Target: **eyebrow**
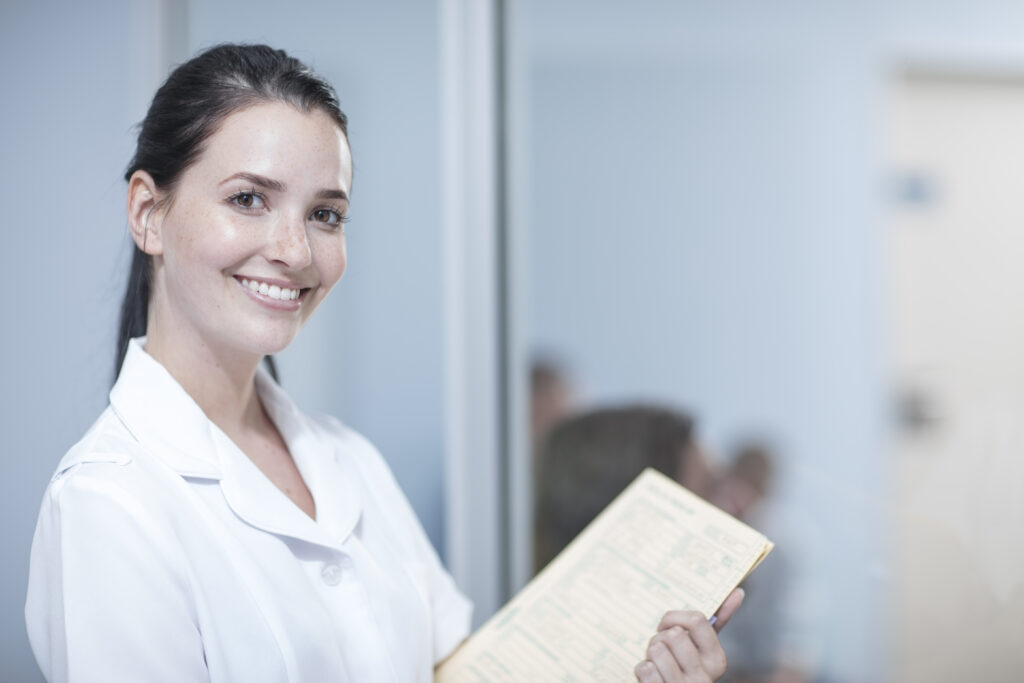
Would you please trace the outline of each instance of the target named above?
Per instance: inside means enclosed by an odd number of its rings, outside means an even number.
[[[277,192],[285,192],[287,188],[285,184],[279,181],[257,174],[246,172],[239,172],[227,178],[220,183],[222,185],[235,180],[244,180],[262,188]],[[316,197],[324,199],[334,199],[344,201],[349,201],[348,195],[344,190],[338,189],[323,188],[316,193]]]

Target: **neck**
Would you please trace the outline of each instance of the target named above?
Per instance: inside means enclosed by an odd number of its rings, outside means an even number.
[[[261,356],[253,354],[239,355],[236,350],[225,350],[197,340],[182,340],[179,335],[172,339],[164,333],[158,321],[151,318],[147,331],[146,351],[165,367],[204,412],[209,419],[228,435],[239,434],[249,426],[262,421],[263,413],[256,394],[254,378]]]

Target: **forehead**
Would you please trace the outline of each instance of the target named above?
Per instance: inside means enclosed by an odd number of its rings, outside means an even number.
[[[350,189],[352,173],[351,155],[344,133],[329,115],[317,108],[307,113],[282,101],[254,105],[228,115],[208,141],[194,167],[196,174],[204,179],[218,180],[240,172],[247,172],[273,178],[291,186],[314,185],[318,188],[336,186],[347,193]]]

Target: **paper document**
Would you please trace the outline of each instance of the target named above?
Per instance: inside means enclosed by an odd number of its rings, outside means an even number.
[[[516,681],[613,681],[617,683],[634,679],[633,667],[645,658],[646,647],[666,610],[699,610],[710,617],[730,593],[769,552],[774,545],[763,535],[710,504],[658,472],[646,469],[542,572],[443,663],[434,679],[439,683],[466,683]]]

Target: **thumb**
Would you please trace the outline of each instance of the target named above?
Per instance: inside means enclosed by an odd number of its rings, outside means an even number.
[[[745,591],[741,588],[736,588],[731,592],[715,615],[714,627],[716,632],[720,632],[725,626],[742,603],[745,596]]]

